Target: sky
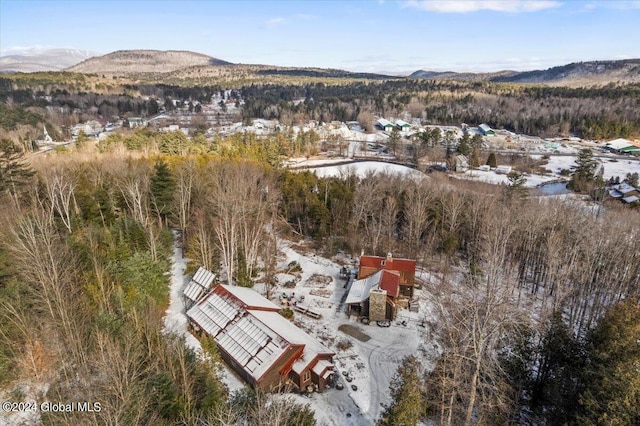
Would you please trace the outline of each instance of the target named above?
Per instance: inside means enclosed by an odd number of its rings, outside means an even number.
[[[416,0],[252,1],[104,1],[94,0],[56,1],[0,0],[0,55],[18,54],[28,49],[59,47],[82,49],[104,54],[117,50],[134,49],[189,50],[237,63],[334,68],[365,72],[410,72],[420,69],[440,71],[481,72],[542,69],[578,61],[640,58],[640,1],[622,0],[588,1],[564,0],[442,0]]]

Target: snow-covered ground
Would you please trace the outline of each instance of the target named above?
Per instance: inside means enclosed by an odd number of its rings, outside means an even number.
[[[302,271],[279,275],[280,283],[291,281],[296,283],[295,288],[280,288],[274,294],[291,296],[297,303],[323,315],[319,320],[296,313],[294,319],[298,325],[337,353],[334,360],[344,390],[329,389],[321,394],[315,393],[307,397],[299,397],[301,402],[310,403],[320,424],[339,425],[369,425],[374,423],[384,409],[384,405],[390,403],[389,385],[403,357],[413,354],[418,356],[426,366],[432,366],[433,360],[438,356],[437,345],[427,341],[428,330],[424,325],[433,321],[432,312],[426,293],[422,294],[417,289],[417,294],[420,299],[420,310],[417,314],[402,308],[390,328],[381,328],[376,325],[364,325],[346,316],[346,306],[341,303],[347,289],[345,280],[338,277],[342,263],[355,267],[355,260],[345,256],[337,256],[331,259],[319,256],[311,250],[287,241],[281,241],[278,248],[282,255],[278,260],[278,270],[288,271],[292,262],[297,262]],[[340,326],[345,324],[356,327],[371,339],[363,342],[339,330]],[[339,345],[348,341],[349,348],[339,349]],[[347,383],[345,372],[352,381]],[[355,385],[358,390],[352,390],[351,385]]]
[[[328,166],[317,163],[313,165],[318,167],[309,169],[321,177],[334,177],[347,176],[351,174],[355,174],[359,177],[364,177],[370,174],[383,173],[403,175],[406,177],[421,178],[426,175],[417,170],[401,165],[376,161],[361,161],[347,164],[332,166]]]
[[[547,164],[542,167],[550,171],[550,175],[530,174],[524,176],[527,180],[524,186],[529,187],[535,187],[547,182],[554,181],[562,177],[560,174],[562,170],[571,170],[576,164],[577,155],[556,155],[550,156]],[[597,159],[603,167],[605,180],[618,175],[622,180],[629,173],[640,172],[640,159],[636,159],[628,157],[612,158],[601,157]],[[485,182],[493,184],[508,184],[508,179],[506,174],[498,174],[493,171],[470,170],[462,174],[455,174],[454,177]],[[543,155],[532,155],[531,158],[536,159],[541,159]]]
[[[628,173],[640,172],[640,159],[628,157],[622,157],[613,159],[602,157],[597,159],[604,168],[604,179],[608,179],[615,176],[619,176],[622,180]],[[543,167],[558,175],[563,169],[572,170],[570,169],[576,165],[577,154],[570,156],[550,156],[548,163]],[[537,159],[542,158],[539,156],[531,156]]]
[[[507,185],[509,182],[506,174],[499,174],[494,171],[469,170],[461,175],[457,174],[453,176],[470,180],[475,180],[498,185],[502,184]],[[554,176],[544,176],[536,174],[530,174],[524,176],[526,179],[525,187],[535,187],[543,183],[555,180],[558,178]]]

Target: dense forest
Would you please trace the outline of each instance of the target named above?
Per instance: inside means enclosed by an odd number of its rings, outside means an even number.
[[[55,400],[103,400],[100,413],[52,413],[41,418],[45,424],[315,424],[310,408],[285,399],[275,400],[250,392],[229,395],[218,375],[215,344],[202,342],[210,357],[199,358],[178,339],[162,332],[162,316],[168,302],[168,272],[175,231],[193,266],[204,265],[224,280],[251,287],[258,274],[268,277],[274,238],[308,239],[323,254],[368,252],[382,255],[388,252],[417,259],[420,268],[438,273],[443,279],[427,288],[438,310],[439,323],[428,326],[443,350],[433,369],[426,372],[414,357],[404,360],[390,389],[393,401],[380,420],[380,425],[413,424],[427,417],[441,424],[638,424],[640,392],[637,370],[640,311],[640,232],[638,211],[616,206],[595,213],[588,205],[531,197],[514,186],[502,187],[448,179],[436,173],[419,180],[384,174],[320,178],[311,173],[281,169],[279,157],[316,144],[279,135],[265,140],[246,134],[212,141],[140,132],[130,136],[115,135],[98,148],[87,144],[26,161],[20,148],[4,138],[0,151],[0,383],[1,387],[23,380],[49,384],[47,395]],[[307,98],[321,103],[323,87]]]
[[[224,93],[228,88],[231,98],[245,102],[238,120],[256,118],[278,119],[284,125],[301,124],[309,120],[325,122],[362,120],[365,116],[401,117],[406,113],[425,124],[472,125],[486,123],[495,128],[502,128],[518,133],[544,137],[568,136],[572,135],[595,140],[640,136],[640,85],[633,84],[586,88],[551,87],[540,85],[518,85],[509,83],[467,82],[401,78],[382,81],[356,81],[337,84],[314,83],[298,84],[254,84],[247,86],[227,88],[221,85],[186,87],[162,84],[114,84],[107,89],[104,83],[95,83],[103,89],[85,89],[88,83],[72,80],[67,84],[55,79],[45,84],[39,81],[0,78],[0,101],[42,115],[58,126],[98,117],[108,119],[125,115],[148,116],[156,114],[163,105],[169,110],[174,99],[182,103],[209,103],[213,95]]]

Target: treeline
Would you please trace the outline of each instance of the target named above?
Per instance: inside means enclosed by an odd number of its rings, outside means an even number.
[[[640,87],[636,84],[578,88],[537,86],[506,83],[468,82],[401,78],[383,81],[353,82],[342,84],[309,83],[297,85],[277,84],[249,85],[230,91],[231,98],[245,100],[241,115],[245,121],[254,118],[278,119],[284,124],[300,124],[311,119],[324,122],[357,120],[361,113],[399,117],[405,112],[427,124],[459,125],[463,122],[472,125],[486,123],[495,128],[504,128],[513,132],[545,137],[577,135],[589,139],[602,139],[640,135],[640,117],[637,106],[640,99]],[[0,78],[0,100],[12,99],[17,106],[54,107],[80,110],[92,117],[111,117],[128,113],[145,116],[156,114],[159,110],[158,99],[208,103],[213,95],[225,91],[221,85],[185,87],[159,84],[124,85],[120,95],[97,94],[71,86],[52,85],[45,88],[24,83],[18,87],[17,83],[7,78]],[[304,102],[292,102],[301,98]]]
[[[471,83],[405,79],[375,83],[355,83],[343,85],[325,85],[321,83],[303,86],[283,86],[271,85],[244,87],[241,91],[245,100],[243,115],[249,117],[274,118],[286,121],[296,116],[328,122],[333,120],[346,121],[357,120],[360,113],[366,111],[382,116],[399,116],[405,111],[429,124],[459,125],[464,122],[473,125],[484,123],[496,128],[502,128],[519,133],[547,137],[577,135],[585,138],[600,139],[619,137],[629,137],[640,134],[640,118],[636,107],[640,97],[640,90],[637,85],[615,86],[579,89],[520,86],[503,84]],[[301,98],[306,100],[295,105],[290,101]]]
[[[319,137],[315,132],[311,131],[295,134],[291,131],[279,133],[269,138],[261,138],[252,133],[243,133],[233,134],[223,138],[219,136],[209,140],[200,134],[190,138],[180,131],[161,133],[146,129],[140,129],[131,134],[123,134],[115,133],[110,135],[104,140],[100,142],[98,149],[103,152],[111,152],[121,147],[129,150],[150,153],[157,152],[170,155],[209,154],[222,158],[233,159],[248,159],[268,164],[273,167],[279,167],[286,158],[293,157],[309,156],[317,153]]]

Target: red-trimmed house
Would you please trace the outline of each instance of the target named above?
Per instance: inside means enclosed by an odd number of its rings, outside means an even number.
[[[375,256],[361,256],[357,279],[351,285],[346,299],[347,311],[349,315],[355,315],[368,318],[373,321],[392,320],[396,317],[398,306],[406,307],[414,292],[415,273],[416,261],[407,259],[395,259],[389,253],[386,258]]]
[[[393,258],[390,252],[387,257],[373,256],[369,256],[361,255],[357,279],[361,279],[366,278],[381,270],[383,270],[397,273],[399,276],[399,297],[404,298],[411,299],[414,293],[415,283],[416,260],[400,258]]]
[[[252,387],[269,391],[289,386],[302,391],[322,391],[328,386],[334,373],[333,356],[336,354],[279,314],[281,308],[251,289],[236,286],[218,285],[203,299],[189,309],[187,315],[191,330],[198,335],[204,334],[213,338],[224,361]]]

